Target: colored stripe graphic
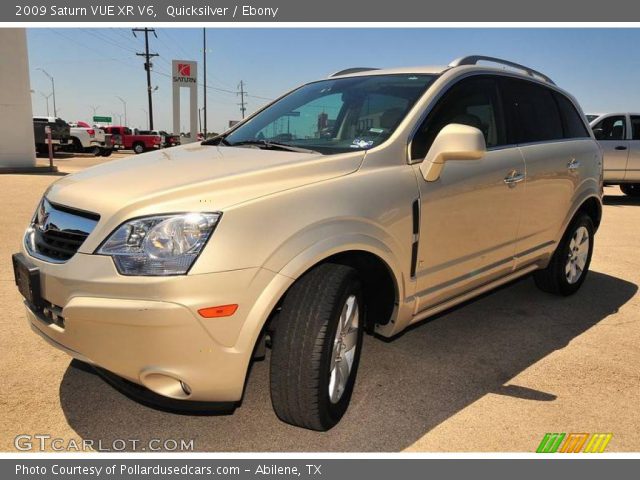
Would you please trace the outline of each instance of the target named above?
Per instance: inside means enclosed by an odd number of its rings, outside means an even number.
[[[589,433],[569,433],[565,441],[560,450],[561,453],[579,453],[586,441],[589,437]]]
[[[536,453],[596,453],[603,453],[614,434],[611,433],[595,433],[591,435],[591,439],[589,433],[546,433],[543,438],[538,447]],[[586,442],[586,448],[582,449]],[[559,450],[560,444],[562,446]]]
[[[593,434],[591,438],[584,451],[584,453],[603,453],[606,447],[614,434],[608,433],[599,433],[597,434]]]
[[[535,453],[555,453],[564,438],[566,434],[564,433],[547,433],[543,438],[538,447]]]

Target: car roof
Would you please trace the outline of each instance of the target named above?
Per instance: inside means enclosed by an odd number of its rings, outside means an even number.
[[[640,113],[628,112],[608,112],[604,113],[586,113],[587,116],[595,116],[595,118],[589,122],[591,126],[599,122],[603,117],[616,116],[624,116],[628,115],[633,116],[640,116]]]

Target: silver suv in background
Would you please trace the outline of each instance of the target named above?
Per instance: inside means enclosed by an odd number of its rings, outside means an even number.
[[[640,197],[640,113],[609,113],[598,115],[588,115],[595,137],[603,148],[604,156],[604,183],[608,185],[619,185],[624,194],[634,197]]]

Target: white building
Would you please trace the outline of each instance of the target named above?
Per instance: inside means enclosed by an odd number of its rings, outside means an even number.
[[[7,28],[0,28],[0,130],[2,137],[0,144],[0,169],[31,168],[36,165],[35,154],[30,84],[26,33],[25,29]]]

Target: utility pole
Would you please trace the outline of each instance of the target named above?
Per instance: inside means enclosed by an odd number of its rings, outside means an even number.
[[[206,140],[207,138],[207,67],[206,60],[207,56],[206,37],[206,28],[203,28],[203,65],[204,71],[203,94],[203,102],[204,118],[203,135],[203,139]],[[202,128],[202,121],[201,126]]]
[[[52,76],[42,68],[38,68],[38,70],[42,71],[50,80],[52,85],[53,105],[54,113],[54,117],[58,118],[57,117],[56,101],[55,96],[55,84],[53,76]]]
[[[119,96],[115,96],[122,102],[124,109],[124,126],[127,126],[127,104],[125,100],[121,97]]]
[[[147,73],[147,90],[148,96],[149,118],[149,130],[153,130],[153,113],[152,98],[151,75],[151,71],[152,65],[149,59],[159,55],[156,53],[149,53],[149,32],[153,33],[157,39],[157,35],[155,29],[146,27],[142,29],[139,28],[131,30],[133,34],[137,39],[136,32],[144,32],[145,40],[145,53],[136,53],[136,55],[145,57],[145,61],[144,65]]]
[[[245,118],[246,104],[245,99],[245,95],[247,94],[244,89],[244,82],[241,80],[239,84],[239,90],[238,94],[241,98],[240,107],[241,114],[243,119]]]

